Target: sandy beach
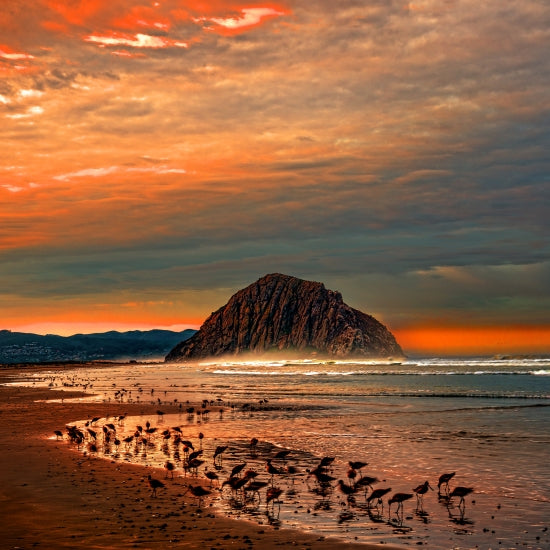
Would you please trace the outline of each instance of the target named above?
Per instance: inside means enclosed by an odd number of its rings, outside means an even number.
[[[76,452],[64,441],[52,439],[54,430],[65,430],[65,425],[78,419],[108,416],[154,414],[154,406],[145,404],[44,402],[50,399],[76,397],[81,393],[0,385],[0,512],[2,519],[0,534],[3,548],[160,548],[284,548],[289,547],[322,549],[353,548],[392,548],[388,545],[350,544],[297,531],[233,520],[215,515],[206,501],[199,509],[190,493],[185,496],[187,481],[182,478],[164,480],[164,471],[97,458]],[[149,473],[164,482],[166,487],[158,492],[157,498],[152,498],[147,479]],[[15,380],[21,369],[2,367],[0,371],[0,384]],[[40,367],[23,367],[26,371]]]

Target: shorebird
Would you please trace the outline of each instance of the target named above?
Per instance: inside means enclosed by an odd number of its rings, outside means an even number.
[[[217,459],[221,464],[223,453],[227,450],[228,446],[226,445],[218,445],[215,450],[214,452],[213,459],[215,464]]]
[[[154,478],[149,474],[148,477],[148,481],[150,486],[152,490],[151,495],[151,497],[155,497],[158,496],[156,492],[158,488],[164,488],[165,484],[159,480]]]
[[[283,473],[283,471],[277,468],[271,463],[271,459],[266,460],[266,470],[271,476],[271,481],[273,485],[273,481],[274,475],[279,475]]]
[[[200,509],[201,506],[202,498],[211,494],[211,491],[199,485],[195,486],[191,485],[189,485],[187,491],[190,491],[194,497],[198,499],[198,504],[197,504]]]
[[[217,473],[207,470],[205,470],[205,477],[210,480],[210,486],[212,486],[213,481],[217,481],[219,484],[219,477]]]
[[[318,468],[314,468],[316,469],[310,471],[308,475],[308,477],[312,475],[315,477],[319,484],[323,485],[327,485],[329,484],[336,479],[336,478],[325,473]]]
[[[449,496],[449,500],[455,497],[459,497],[460,499],[458,506],[458,508],[463,510],[465,506],[465,502],[464,497],[472,493],[475,489],[468,487],[456,486],[452,491]]]
[[[399,517],[399,512],[401,509],[401,519],[403,516],[403,502],[413,497],[413,494],[405,493],[396,493],[388,500],[389,510],[389,515],[391,515],[391,505],[394,503],[399,503],[396,512],[397,516]]]
[[[349,506],[349,502],[352,497],[356,492],[356,488],[352,486],[348,485],[341,479],[339,480],[338,481],[338,486],[341,492],[346,496],[348,504]]]
[[[335,457],[324,456],[321,460],[318,467],[320,468],[324,468],[325,469],[332,464],[335,459]]]
[[[245,467],[246,466],[246,462],[234,466],[231,472],[230,477],[234,477],[238,475]]]
[[[187,461],[185,465],[184,466],[184,470],[189,470],[192,474],[197,475],[198,473],[198,468],[206,461],[197,458],[193,458],[193,459]]]
[[[417,499],[417,508],[422,508],[423,501],[423,497],[428,491],[429,490],[433,490],[428,481],[425,481],[424,483],[414,488],[413,491],[416,495]]]
[[[382,510],[383,508],[383,500],[382,500],[385,495],[391,491],[391,488],[379,488],[372,491],[368,498],[366,499],[367,503],[367,507],[370,508],[372,501],[376,501],[377,508],[379,504],[382,504]]]
[[[292,483],[294,486],[295,481],[294,476],[298,474],[299,474],[299,470],[296,466],[292,465],[288,465],[285,467],[285,471],[287,475],[291,476]]]
[[[281,459],[284,461],[289,454],[290,454],[291,450],[285,449],[283,450],[281,450],[276,453],[273,458],[276,459]]]
[[[271,487],[267,489],[266,496],[266,506],[269,505],[269,502],[273,502],[273,506],[276,500],[279,504],[280,507],[280,501],[278,501],[279,496],[284,492],[280,488],[276,487]]]
[[[201,449],[199,449],[199,450],[191,452],[188,457],[188,460],[191,461],[197,458],[203,454],[203,450]]]
[[[456,472],[452,472],[450,473],[445,473],[441,475],[440,476],[438,482],[438,494],[441,494],[441,485],[445,485],[446,488],[445,491],[447,495],[449,492],[449,482],[454,476]]]
[[[357,489],[365,487],[365,497],[367,493],[369,488],[373,490],[372,484],[379,482],[378,478],[370,476],[363,476],[354,484]]]
[[[166,470],[166,473],[165,478],[167,478],[169,473],[171,474],[171,479],[175,478],[174,477],[174,474],[175,466],[172,462],[168,461],[167,461],[164,466]]]
[[[357,471],[361,477],[361,473],[360,470],[364,467],[368,465],[368,463],[360,461],[349,461],[348,463],[351,469]]]
[[[256,495],[258,496],[258,500],[261,501],[261,499],[259,491],[265,487],[269,484],[269,482],[263,481],[252,481],[243,489],[245,493],[251,492]]]

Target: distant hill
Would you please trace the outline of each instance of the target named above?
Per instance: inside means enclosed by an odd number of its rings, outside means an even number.
[[[233,295],[227,304],[212,314],[193,337],[177,345],[166,357],[166,361],[180,362],[224,355],[261,354],[272,353],[306,357],[312,354],[336,358],[351,357],[365,358],[402,357],[403,353],[391,332],[372,316],[352,308],[344,303],[340,293],[326,289],[322,283],[302,280],[292,276],[277,273],[267,275]]]
[[[0,330],[0,364],[29,363],[60,361],[119,360],[126,360],[163,359],[168,352],[178,343],[191,337],[197,331],[190,329],[179,332],[166,330],[135,331],[123,332],[111,331],[103,333],[89,334],[78,334],[66,337],[54,335],[41,335]]]

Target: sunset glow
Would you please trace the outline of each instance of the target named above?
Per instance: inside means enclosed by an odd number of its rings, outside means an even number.
[[[374,315],[394,331],[403,348],[424,353],[550,353],[549,145],[548,141],[550,12],[538,1],[373,2],[282,2],[93,0],[6,0],[0,7],[0,105],[2,152],[0,167],[0,288],[1,328],[77,332],[79,327],[141,327],[198,326],[237,291],[268,273],[279,272],[324,283],[327,288],[340,291],[348,305]]]

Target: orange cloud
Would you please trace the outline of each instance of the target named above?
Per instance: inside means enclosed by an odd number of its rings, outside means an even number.
[[[0,45],[0,58],[17,61],[20,60],[30,59],[34,59],[34,56],[29,54],[20,52],[16,52],[7,46],[3,45]]]
[[[254,8],[242,8],[238,16],[232,16],[218,17],[214,16],[206,17],[199,17],[194,19],[195,22],[211,22],[219,27],[208,27],[209,30],[215,30],[227,34],[232,34],[261,24],[265,19],[285,15],[289,13],[279,8],[267,7],[256,7]]]
[[[187,43],[173,40],[162,37],[138,33],[133,36],[124,36],[120,35],[102,36],[91,35],[84,38],[85,41],[95,43],[103,47],[108,46],[124,46],[138,48],[158,49],[162,48],[173,47],[187,48],[188,47]]]

